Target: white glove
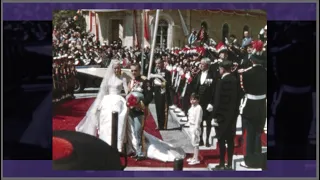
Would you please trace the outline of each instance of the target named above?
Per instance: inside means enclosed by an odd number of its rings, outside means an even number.
[[[217,123],[217,119],[214,119],[213,117],[211,124],[216,127],[220,125]]]
[[[212,112],[213,110],[213,106],[210,104],[209,103],[206,109],[207,111]]]

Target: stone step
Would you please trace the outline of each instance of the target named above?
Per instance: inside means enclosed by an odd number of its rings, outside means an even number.
[[[182,125],[182,130],[190,139],[191,137],[191,133],[189,128],[184,126],[187,122],[181,122],[181,119],[184,117],[179,117],[176,112],[175,113],[173,109],[170,109],[169,112],[171,116],[173,121],[175,121],[180,124],[181,127]],[[212,145],[209,147],[202,146],[201,145],[200,150],[212,150],[217,149],[217,140],[218,139],[214,138],[215,134],[215,129],[216,128],[212,127],[211,133],[209,137],[209,143]],[[242,129],[241,116],[239,115],[237,122],[237,128],[236,135],[242,135]],[[203,136],[203,140],[206,141],[206,122],[203,122],[204,128]]]

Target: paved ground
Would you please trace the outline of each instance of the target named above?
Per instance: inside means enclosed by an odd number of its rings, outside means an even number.
[[[176,130],[180,125],[177,117],[171,111],[168,121],[168,129],[172,129],[170,130],[164,131],[160,131],[161,134],[164,141],[178,147],[182,147],[186,153],[192,153],[193,149],[192,144],[191,146],[189,135],[187,130],[185,129],[180,130]],[[75,94],[76,98],[91,98],[96,96],[99,90],[99,88],[87,88],[81,93]],[[137,167],[127,167],[126,170],[129,171],[164,171],[171,170],[171,168],[159,168]],[[235,162],[235,167],[237,171],[260,171],[260,169],[247,169],[240,166],[240,162],[242,161],[243,157],[244,156],[234,156]],[[151,114],[152,114],[157,125],[157,118],[155,108],[155,104],[151,103],[149,106]],[[207,168],[186,168],[185,171],[206,171],[209,169]],[[210,148],[202,147],[199,148],[201,149],[214,149],[217,147],[215,146],[211,146]],[[209,167],[213,167],[218,164],[209,164],[208,168]],[[241,127],[241,125],[240,120],[237,125],[237,127]],[[214,132],[211,134],[214,135]],[[217,143],[213,143],[211,144],[215,144]],[[266,150],[266,148],[263,149]],[[205,138],[205,133],[204,136]]]

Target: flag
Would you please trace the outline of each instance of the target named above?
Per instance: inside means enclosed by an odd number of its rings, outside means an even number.
[[[90,24],[91,32],[95,34],[96,30],[95,27],[96,29],[96,16],[94,12],[91,12],[91,23]]]
[[[183,17],[180,11],[181,10],[178,10],[181,22],[184,35],[187,36],[189,35],[188,29],[185,22]]]
[[[96,34],[95,35],[96,41],[99,41],[99,26],[97,17],[97,13],[95,16],[95,22],[96,24],[95,29],[96,27],[95,32]]]
[[[90,20],[89,28],[90,33],[92,30],[92,13],[93,12],[89,11],[89,22]]]
[[[134,25],[134,46],[137,47],[139,46],[139,41],[137,35],[138,31],[137,22],[136,16],[136,12],[137,11],[133,10]]]
[[[148,29],[149,23],[149,15],[147,11],[144,11],[144,37],[148,42],[149,40],[149,27]]]

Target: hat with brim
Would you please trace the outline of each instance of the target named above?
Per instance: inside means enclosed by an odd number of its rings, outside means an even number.
[[[53,169],[56,170],[122,170],[120,155],[117,149],[112,147],[100,139],[96,137],[86,134],[80,132],[61,130],[63,131],[54,131],[53,134],[52,145],[52,149]]]
[[[256,64],[262,64],[264,61],[264,59],[262,55],[258,55],[255,54],[251,55],[250,60],[254,62]]]

